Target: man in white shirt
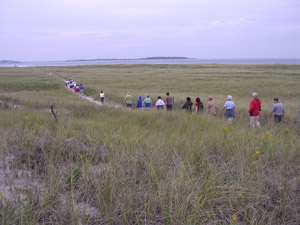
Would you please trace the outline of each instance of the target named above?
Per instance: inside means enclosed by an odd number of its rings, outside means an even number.
[[[105,96],[102,90],[101,90],[100,95],[100,99],[102,105],[104,102]]]

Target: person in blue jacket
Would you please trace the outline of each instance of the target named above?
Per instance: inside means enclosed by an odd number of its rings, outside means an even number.
[[[143,101],[142,96],[139,96],[139,100],[138,98],[136,105],[136,108],[142,108],[143,106]]]

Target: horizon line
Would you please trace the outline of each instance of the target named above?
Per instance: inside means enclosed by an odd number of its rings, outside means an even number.
[[[279,58],[275,57],[269,58],[265,57],[255,58],[223,58],[225,57],[219,58],[197,58],[193,57],[173,56],[156,56],[158,57],[153,57],[133,58],[103,58],[83,59],[59,59],[53,60],[55,59],[49,60],[36,60],[22,61],[10,59],[1,59],[0,62],[22,63],[29,62],[60,62],[89,61],[94,61],[107,60],[105,61],[114,60],[156,60],[154,59],[160,60],[158,59],[165,60],[174,60],[178,59],[185,60],[191,59],[202,60],[279,60],[277,59],[284,60],[299,60],[300,58]]]

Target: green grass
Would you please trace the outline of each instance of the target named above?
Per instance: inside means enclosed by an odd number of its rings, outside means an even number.
[[[5,196],[0,198],[0,222],[10,224],[298,224],[300,220],[299,195],[300,144],[295,125],[296,109],[299,99],[299,65],[260,65],[121,65],[111,66],[21,68],[0,68],[1,89],[0,128],[1,163],[4,180],[0,184],[0,190]],[[213,95],[220,109],[228,94],[232,94],[240,112],[230,130],[220,111],[215,119],[202,115],[187,114],[179,109],[186,96],[200,97],[204,100],[206,95]],[[128,90],[136,97],[148,93],[152,96],[163,95],[167,91],[175,96],[177,112],[148,112],[111,107],[121,101]],[[57,77],[70,78],[84,84],[87,94],[96,97],[101,89],[106,93],[107,104],[100,107],[82,100],[64,88],[64,84]],[[249,125],[247,109],[254,91],[258,92],[263,103],[262,128],[253,130]],[[279,97],[287,109],[286,123],[276,126],[266,118],[274,97]],[[58,111],[58,122],[55,121],[49,110],[52,103]],[[233,215],[237,215],[237,222],[233,222]]]

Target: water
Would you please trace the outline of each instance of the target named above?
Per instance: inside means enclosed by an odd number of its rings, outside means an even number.
[[[118,60],[96,60],[74,61],[71,60],[67,61],[39,61],[25,62],[13,64],[5,64],[1,66],[5,66],[30,67],[45,66],[67,66],[90,65],[107,65],[130,64],[300,64],[300,59],[145,59],[141,60],[135,59],[129,60],[123,59]]]

